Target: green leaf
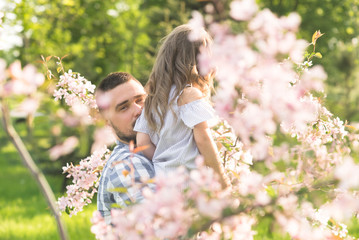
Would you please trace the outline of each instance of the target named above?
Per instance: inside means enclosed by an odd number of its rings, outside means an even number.
[[[127,200],[124,202],[128,205],[132,205],[134,203],[132,201],[128,200]]]
[[[117,208],[121,209],[124,207],[116,203],[112,203],[114,204],[111,204],[111,208]]]
[[[69,216],[70,214],[70,213],[74,208],[75,207],[71,207],[71,208],[67,206],[66,207],[65,211]]]
[[[267,186],[266,189],[265,189],[268,195],[273,198],[274,196],[275,198],[277,194],[276,193],[276,192],[272,186]]]
[[[309,58],[312,58],[315,54],[313,51],[309,56]]]
[[[322,54],[319,52],[317,52],[317,54],[316,52],[314,56],[321,59],[322,58]]]
[[[109,189],[110,192],[114,192],[125,193],[127,192],[127,188],[123,187],[119,187],[115,188]]]

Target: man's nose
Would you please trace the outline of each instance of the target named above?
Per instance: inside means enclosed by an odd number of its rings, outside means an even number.
[[[139,104],[135,103],[134,104],[134,116],[137,117],[141,114],[143,106]]]

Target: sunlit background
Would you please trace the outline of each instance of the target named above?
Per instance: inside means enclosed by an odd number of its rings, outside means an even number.
[[[42,56],[46,57],[52,55],[61,57],[67,55],[64,61],[65,68],[78,72],[95,84],[109,73],[116,71],[128,71],[145,84],[150,73],[160,40],[176,26],[187,22],[194,10],[202,12],[211,1],[199,0],[72,0],[0,0],[0,57],[9,64],[19,59],[23,66],[30,63],[36,66],[40,72],[46,73],[46,69],[40,62]],[[297,36],[311,42],[311,35],[318,29],[324,34],[317,42],[316,51],[322,53],[323,59],[315,58],[312,63],[323,65],[329,77],[325,83],[326,95],[322,100],[332,113],[356,127],[359,118],[359,0],[310,0],[304,1],[256,0],[261,9],[268,8],[280,16],[285,16],[294,11],[302,17],[302,23]],[[56,228],[53,221],[49,231],[47,222],[51,221],[45,204],[31,177],[22,166],[17,154],[6,138],[4,133],[0,130],[0,205],[6,207],[0,207],[0,239],[29,239],[35,236],[35,239],[56,239]],[[37,142],[39,149],[30,149],[47,176],[58,197],[63,192],[66,181],[61,172],[61,167],[67,160],[84,158],[88,154],[90,142],[70,156],[55,163],[48,160],[48,155],[45,150],[57,141],[56,136],[50,139],[44,138]],[[70,230],[70,235],[80,237],[75,239],[90,239],[95,237],[90,233],[89,218],[96,207],[93,205],[81,215],[72,219],[66,218],[68,225],[75,224],[80,227]],[[53,130],[49,125],[50,120],[40,118],[41,130],[36,133],[38,136],[47,134]],[[24,124],[25,119],[17,119],[19,134],[27,138],[29,133]],[[56,108],[48,102],[49,111]],[[230,1],[223,0],[224,7]],[[70,135],[74,133],[67,132],[63,135]],[[85,139],[87,134],[80,132]]]

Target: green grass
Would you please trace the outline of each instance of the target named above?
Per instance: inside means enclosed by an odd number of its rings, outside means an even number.
[[[4,138],[0,138],[0,186],[0,239],[3,240],[36,240],[53,240],[60,239],[57,230],[56,223],[47,205],[45,200],[32,176],[22,163],[20,157],[10,142]],[[64,214],[63,218],[66,224],[70,239],[96,239],[90,231],[91,224],[90,219],[94,210],[96,210],[95,203],[85,208],[85,210],[77,215],[70,218],[68,215]],[[62,176],[46,176],[57,198],[61,195],[60,191],[62,180]]]

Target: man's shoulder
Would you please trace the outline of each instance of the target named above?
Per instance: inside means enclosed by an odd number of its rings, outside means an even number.
[[[110,174],[114,170],[114,166],[116,166],[116,163],[122,159],[125,159],[129,157],[130,155],[130,154],[129,150],[126,150],[126,148],[116,145],[113,149],[102,171],[102,176]]]
[[[124,158],[128,158],[131,154],[131,153],[128,147],[129,146],[121,145],[116,145],[113,150],[110,156],[109,161],[117,160],[115,159],[121,157]]]
[[[106,167],[115,169],[118,168],[123,168],[124,166],[125,165],[132,164],[136,167],[146,166],[146,169],[149,164],[150,168],[152,166],[152,162],[142,155],[141,154],[133,153],[130,151],[128,146],[121,145],[117,145],[113,150],[109,159]]]

